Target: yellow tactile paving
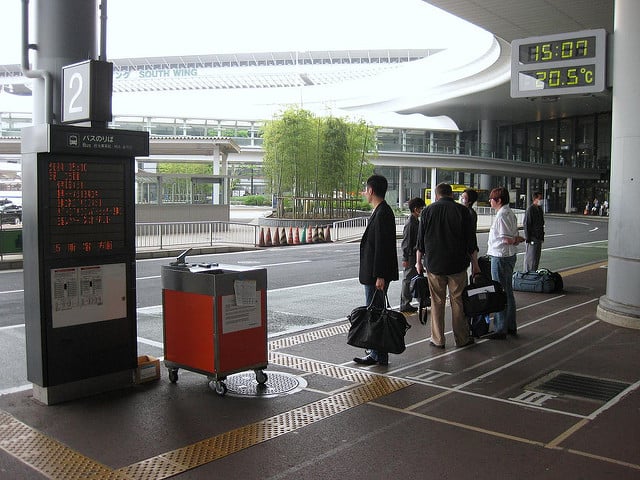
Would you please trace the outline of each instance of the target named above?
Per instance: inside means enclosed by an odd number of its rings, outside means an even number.
[[[0,448],[44,475],[48,478],[56,480],[89,480],[96,479],[127,480],[124,476],[101,464],[71,449],[57,441],[35,430],[4,412],[0,412]]]
[[[189,470],[252,446],[294,431],[390,393],[410,385],[407,381],[379,376],[373,376],[371,381],[357,386],[351,389],[266,419],[222,434],[168,453],[167,453],[143,461],[118,470],[129,478],[134,480],[161,479],[167,478],[183,471]]]

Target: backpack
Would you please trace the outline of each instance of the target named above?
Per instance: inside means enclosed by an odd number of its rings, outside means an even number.
[[[412,297],[419,301],[419,319],[422,324],[426,324],[426,308],[431,305],[430,293],[429,289],[428,280],[424,275],[415,275],[410,281],[410,290]]]

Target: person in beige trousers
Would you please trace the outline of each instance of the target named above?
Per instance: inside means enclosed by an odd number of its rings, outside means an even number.
[[[467,282],[467,270],[476,246],[471,217],[468,208],[454,201],[451,185],[444,183],[436,185],[436,201],[422,211],[419,224],[416,268],[419,274],[426,268],[431,296],[431,345],[438,348],[445,348],[444,322],[446,299],[448,289],[452,312],[452,326],[456,348],[471,345],[474,341],[470,334],[469,326],[463,309],[462,294]]]

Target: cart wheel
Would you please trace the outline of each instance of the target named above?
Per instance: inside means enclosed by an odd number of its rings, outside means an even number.
[[[214,386],[215,391],[218,395],[223,396],[227,393],[228,390],[226,384],[222,381],[214,381]]]
[[[267,382],[268,378],[267,374],[262,370],[256,370],[255,372],[256,376],[256,380],[259,385],[263,385]]]
[[[176,383],[178,380],[178,369],[176,368],[170,368],[168,369],[169,379],[171,383]]]

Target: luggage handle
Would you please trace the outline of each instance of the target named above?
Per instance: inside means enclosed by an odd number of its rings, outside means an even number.
[[[376,289],[368,306],[367,305],[367,309],[371,310],[371,309],[375,308],[373,304],[374,304],[376,296],[379,292],[384,292],[384,295],[385,303],[383,306],[383,310],[392,310],[391,306],[389,301],[387,292],[381,291],[383,290]]]

